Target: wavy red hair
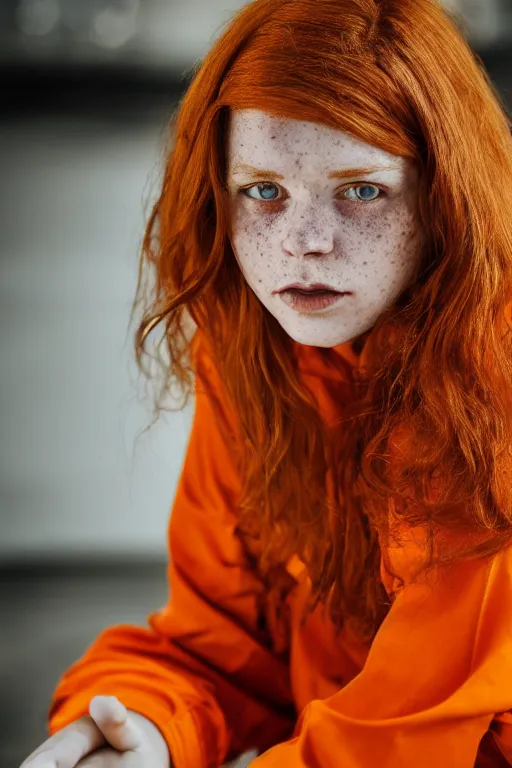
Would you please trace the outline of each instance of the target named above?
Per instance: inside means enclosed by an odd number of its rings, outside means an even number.
[[[387,610],[377,572],[383,543],[401,542],[388,523],[390,498],[401,523],[423,526],[427,532],[426,565],[495,553],[512,542],[512,518],[510,458],[512,443],[512,342],[504,316],[512,297],[512,147],[508,117],[485,72],[450,16],[433,0],[253,0],[234,17],[196,71],[173,122],[173,147],[168,156],[161,193],[154,207],[145,233],[134,312],[142,312],[136,335],[136,354],[141,370],[150,376],[144,362],[148,334],[159,324],[170,363],[159,356],[165,374],[155,412],[162,408],[162,397],[176,383],[186,398],[192,389],[189,319],[198,327],[231,398],[240,422],[240,464],[246,481],[240,507],[240,533],[270,585],[282,562],[295,553],[308,565],[315,601],[323,601],[338,628],[352,618],[363,635],[371,638]],[[420,170],[419,214],[428,236],[416,279],[379,318],[366,341],[370,366],[354,376],[352,401],[341,423],[330,429],[322,422],[315,401],[299,375],[293,343],[243,281],[230,244],[230,204],[226,181],[226,138],[231,110],[253,108],[276,116],[323,123],[415,163]],[[444,548],[442,531],[457,533]],[[331,476],[333,493],[327,491],[327,475]]]

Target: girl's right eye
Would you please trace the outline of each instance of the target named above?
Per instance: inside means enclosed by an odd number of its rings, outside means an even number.
[[[279,192],[278,188],[275,184],[269,183],[258,183],[240,190],[243,194],[250,198],[254,200],[265,201],[271,202],[280,199],[276,196],[271,196],[271,193],[275,192]],[[261,190],[260,197],[254,197],[248,193],[254,190]]]

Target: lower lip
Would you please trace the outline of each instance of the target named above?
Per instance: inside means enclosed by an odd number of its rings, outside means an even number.
[[[301,312],[311,312],[325,309],[334,305],[342,298],[348,295],[347,293],[340,293],[329,291],[318,291],[307,293],[296,290],[290,290],[279,293],[279,295],[283,302],[296,311]]]

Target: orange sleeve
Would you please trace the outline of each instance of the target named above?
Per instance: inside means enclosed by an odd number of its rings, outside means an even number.
[[[50,735],[87,712],[90,699],[97,694],[115,695],[129,708],[153,720],[165,738],[176,768],[211,768],[253,747],[260,752],[289,736],[297,719],[289,686],[287,658],[273,652],[268,631],[260,624],[260,597],[265,588],[252,569],[235,531],[240,487],[233,456],[229,448],[230,416],[218,379],[205,357],[201,363],[208,376],[208,393],[197,384],[194,422],[168,528],[170,600],[166,606],[149,616],[147,629],[122,624],[104,630],[83,656],[63,675],[53,696],[49,714]]]
[[[460,563],[437,573],[433,583],[409,583],[399,590],[390,611],[375,637],[364,669],[346,687],[327,699],[313,701],[303,710],[291,739],[272,748],[251,763],[251,768],[372,768],[376,766],[399,768],[487,768],[508,765],[506,755],[512,756],[510,716],[503,714],[512,709],[512,553],[510,548],[491,559]],[[479,751],[480,741],[492,735],[492,743],[486,757]]]

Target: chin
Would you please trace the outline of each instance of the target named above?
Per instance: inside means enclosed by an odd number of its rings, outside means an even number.
[[[323,334],[318,330],[310,330],[304,329],[300,330],[296,328],[289,328],[283,325],[285,332],[296,342],[305,346],[310,346],[322,348],[332,348],[342,344],[351,340],[351,336],[347,334]]]

